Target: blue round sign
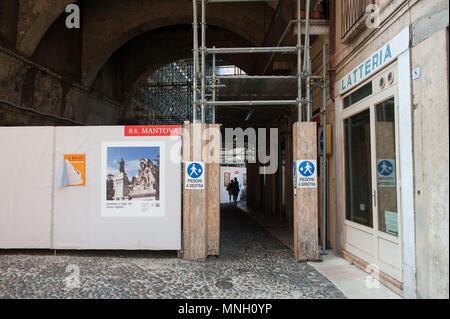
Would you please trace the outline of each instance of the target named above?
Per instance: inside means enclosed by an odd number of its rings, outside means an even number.
[[[384,176],[388,176],[392,174],[394,167],[393,169],[393,165],[390,161],[386,160],[383,160],[379,162],[377,168],[380,175]]]
[[[188,166],[187,171],[189,177],[194,178],[200,178],[202,175],[203,174],[203,170],[201,165],[197,163],[192,163]]]
[[[308,177],[313,175],[315,170],[314,164],[312,162],[308,161],[303,161],[299,166],[299,173],[303,176]]]

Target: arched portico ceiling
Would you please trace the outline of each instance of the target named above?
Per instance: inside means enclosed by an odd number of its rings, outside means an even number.
[[[138,35],[150,30],[172,25],[192,23],[192,0],[97,0],[93,1],[83,0],[78,1],[62,0],[18,0],[20,4],[19,10],[17,48],[28,56],[32,56],[42,38],[58,16],[65,13],[65,8],[68,4],[76,2],[81,5],[82,15],[83,49],[82,54],[82,83],[90,87],[98,72],[112,54],[124,44]],[[225,4],[220,3],[207,5],[207,24],[223,28],[239,35],[253,45],[260,45],[264,38],[264,34],[274,14],[274,1],[265,2],[249,2]]]
[[[145,80],[149,75],[161,67],[170,63],[178,60],[192,57],[192,29],[190,24],[167,27],[148,32],[137,37],[122,47],[116,54],[120,55],[127,61],[124,82],[124,100],[126,106],[129,99],[133,96],[135,91]],[[250,43],[238,35],[226,30],[215,27],[209,27],[207,39],[208,41],[219,47],[234,45],[237,46],[248,46]],[[230,55],[225,56],[226,60],[235,65],[248,72],[252,69],[254,60],[251,56],[245,55]]]
[[[112,54],[130,40],[147,31],[161,28],[166,26],[192,23],[192,0],[149,0],[145,1],[135,0],[97,0],[85,2],[84,6],[82,74],[83,84],[90,86],[96,77],[98,72]],[[264,2],[246,2],[238,4],[214,4],[208,5],[207,16],[207,25],[216,26],[231,31],[254,45],[259,45],[264,39],[264,35],[274,13],[273,9]]]
[[[68,4],[77,2],[72,0],[23,0],[19,0],[19,14],[17,28],[17,48],[27,56],[32,56],[42,38],[52,24],[65,9]]]

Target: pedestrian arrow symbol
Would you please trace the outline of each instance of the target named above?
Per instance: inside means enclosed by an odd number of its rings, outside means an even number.
[[[378,186],[381,187],[396,187],[396,178],[395,159],[377,159],[377,178]]]
[[[316,160],[309,159],[311,160],[297,160],[296,168],[298,166],[298,172],[295,185],[296,185],[296,188],[317,188],[317,177]]]
[[[185,168],[186,166],[185,173],[185,188],[188,189],[195,189],[199,190],[205,188],[204,174],[205,166],[204,162],[187,162]]]
[[[299,172],[302,176],[309,177],[313,175],[315,171],[315,168],[313,163],[309,161],[304,161],[300,163],[299,168]]]
[[[187,172],[189,176],[189,177],[193,178],[197,178],[201,177],[203,173],[203,169],[201,165],[198,163],[192,163],[188,166],[188,170]]]
[[[378,164],[378,173],[384,176],[388,176],[392,174],[393,170],[393,166],[391,162],[392,161],[385,160],[381,160]]]

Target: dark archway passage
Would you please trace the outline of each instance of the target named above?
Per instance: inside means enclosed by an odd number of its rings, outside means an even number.
[[[260,257],[271,253],[275,254],[280,253],[289,255],[293,261],[292,253],[289,248],[279,241],[263,228],[253,219],[247,215],[244,211],[232,204],[221,204],[221,237],[220,244],[221,258],[250,258]]]

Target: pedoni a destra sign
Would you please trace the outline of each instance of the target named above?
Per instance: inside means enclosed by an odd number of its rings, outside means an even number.
[[[181,136],[181,125],[166,125],[162,126],[124,126],[124,135],[127,136]]]
[[[188,189],[201,190],[205,189],[205,163],[203,162],[186,162],[185,181],[185,189]]]
[[[339,81],[339,89],[341,94],[356,86],[395,59],[396,57],[409,48],[409,28],[407,27],[399,33],[390,41],[371,55]]]
[[[296,183],[296,188],[317,188],[317,161],[314,159],[310,159],[306,160],[297,160],[294,166],[296,169],[295,175],[296,177],[295,185]]]

